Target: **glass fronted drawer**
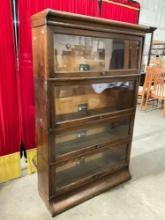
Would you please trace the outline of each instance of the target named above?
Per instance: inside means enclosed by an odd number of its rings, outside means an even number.
[[[106,144],[126,138],[128,138],[129,133],[129,129],[131,117],[129,116],[128,116],[124,118],[115,118],[109,121],[105,121],[101,123],[97,124],[96,123],[87,127],[82,127],[75,130],[70,131],[70,128],[66,131],[59,134],[54,135],[54,132],[52,135],[52,140],[51,142],[53,143],[51,147],[52,149],[52,160],[58,159],[72,154],[72,155],[86,152],[87,150],[91,150],[99,148]]]
[[[114,81],[102,83],[91,83],[77,84],[61,86],[58,85],[54,87],[54,102],[56,118],[56,123],[69,120],[73,120],[95,115],[102,114],[109,112],[123,110],[134,106],[135,90],[136,86],[134,80],[130,81],[124,81],[118,80],[120,81]]]
[[[56,190],[57,191],[62,190],[66,187],[70,189],[83,184],[89,182],[106,175],[112,173],[117,170],[122,168],[122,167],[126,166],[127,144],[124,144],[117,147],[110,148],[104,152],[100,152],[96,154],[93,154],[87,157],[82,157],[78,159],[72,160],[72,161],[61,166],[56,168],[55,176]]]
[[[85,74],[85,72],[92,72],[107,71],[121,69],[133,69],[138,68],[138,62],[140,46],[140,42],[138,40],[116,39],[111,39],[95,37],[91,37],[71,35],[59,34],[54,34],[54,72],[61,73],[75,73],[80,72]]]

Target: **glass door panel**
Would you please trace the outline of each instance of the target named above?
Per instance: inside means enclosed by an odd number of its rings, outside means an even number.
[[[56,122],[70,120],[77,119],[89,116],[115,111],[121,110],[133,107],[134,103],[134,94],[135,82],[133,81],[122,82],[122,81],[117,82],[113,82],[105,83],[91,83],[79,85],[63,86],[58,86],[54,87],[55,97],[54,101],[56,117]]]
[[[82,184],[84,179],[85,182],[86,180],[90,178],[105,172],[106,173],[110,173],[112,170],[117,169],[123,165],[124,166],[126,160],[127,146],[128,145],[124,144],[117,148],[112,149],[112,148],[106,151],[91,155],[87,157],[83,157],[75,160],[62,166],[61,166],[56,169],[56,189],[57,191],[71,184],[81,181]]]
[[[87,150],[87,148],[96,148],[100,145],[105,145],[103,144],[109,143],[115,140],[118,140],[125,137],[128,137],[129,133],[129,131],[130,115],[129,117],[122,119],[116,119],[109,122],[105,122],[93,125],[87,128],[82,128],[75,130],[77,131],[65,132],[64,133],[57,135],[54,139],[54,144],[56,141],[56,151],[54,151],[54,158],[57,157],[62,156],[69,153],[79,151]]]
[[[60,73],[60,72],[64,73],[71,72],[96,72],[113,70],[118,69],[129,69],[138,67],[138,61],[139,49],[140,45],[139,41],[132,40],[110,39],[93,37],[77,36],[73,35],[55,34],[54,37],[54,71]]]

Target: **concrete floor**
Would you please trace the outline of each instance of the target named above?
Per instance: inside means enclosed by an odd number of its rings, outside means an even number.
[[[155,220],[165,220],[165,118],[162,118],[160,109],[146,113],[137,111],[135,126],[131,165],[132,180],[94,198],[78,206],[71,209],[56,217],[57,220],[101,220],[99,219],[108,220]],[[37,188],[37,176],[35,174],[30,176],[25,176],[19,179],[0,185],[0,219],[5,220],[50,220],[51,217],[38,195]]]

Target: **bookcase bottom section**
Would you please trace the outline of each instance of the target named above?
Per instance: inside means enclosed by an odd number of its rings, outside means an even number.
[[[130,173],[128,168],[125,168],[113,174],[95,182],[91,184],[86,185],[73,192],[69,194],[65,194],[63,197],[59,197],[57,200],[56,198],[49,201],[49,204],[47,204],[50,211],[51,211],[52,217],[57,215],[65,211],[70,208],[79,204],[103,192],[119,184],[129,180],[131,178]]]

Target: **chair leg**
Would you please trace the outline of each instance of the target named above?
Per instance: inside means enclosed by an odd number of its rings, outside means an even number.
[[[139,109],[144,110],[144,106],[146,105],[146,93],[145,91],[142,95],[140,107],[142,107]]]
[[[163,117],[165,117],[165,100],[163,100],[164,104],[163,102]]]
[[[143,110],[146,111],[148,106],[147,106],[150,95],[150,91],[147,91],[145,99],[145,104],[144,102]]]

